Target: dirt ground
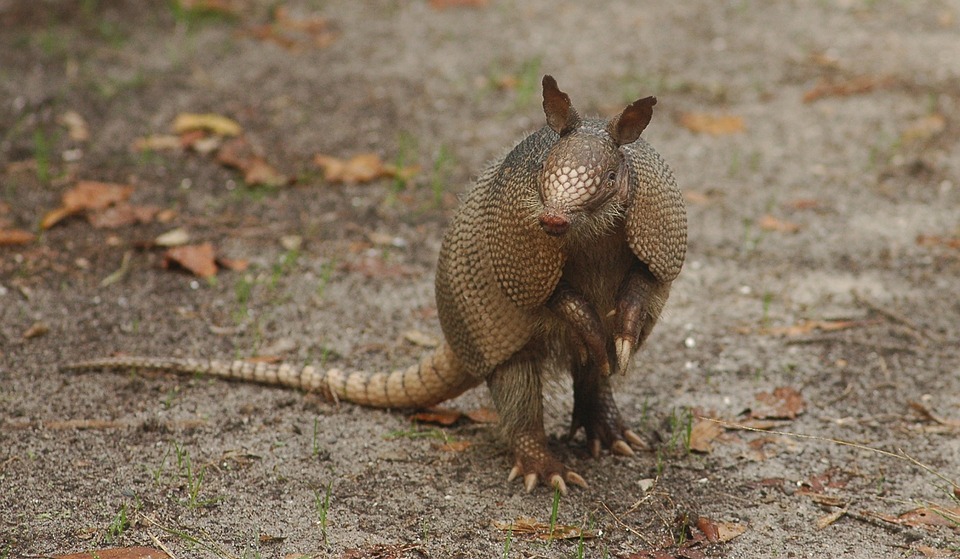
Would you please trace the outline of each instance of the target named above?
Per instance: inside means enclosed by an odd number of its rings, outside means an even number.
[[[25,230],[33,240],[0,247],[0,558],[37,557],[139,545],[165,549],[175,557],[841,557],[930,557],[960,554],[960,436],[960,0],[826,0],[818,2],[508,2],[394,2],[248,1],[193,3],[230,9],[189,10],[173,2],[0,0],[0,230]],[[549,526],[555,496],[542,487],[530,494],[505,480],[511,461],[489,425],[464,419],[449,427],[411,423],[410,414],[331,404],[306,393],[202,378],[132,372],[60,373],[58,363],[115,353],[238,358],[279,355],[284,361],[373,370],[410,365],[423,350],[408,332],[439,336],[432,275],[444,225],[481,167],[543,123],[538,80],[552,73],[583,113],[610,115],[642,95],[660,99],[646,137],[671,164],[688,201],[689,253],[662,320],[617,393],[622,412],[651,445],[635,457],[590,459],[582,438],[564,441],[572,401],[568,383],[560,382],[548,395],[550,444],[591,484],[559,500],[555,521],[586,536],[551,540],[522,532],[522,518]],[[137,138],[167,134],[180,113],[216,113],[237,120],[250,147],[295,184],[252,187],[240,172],[195,149],[133,150]],[[131,203],[160,209],[148,222],[96,228],[81,214],[41,230],[41,221],[81,179],[132,185]],[[163,265],[164,251],[150,241],[174,228],[249,268],[222,271],[211,282]],[[420,165],[415,177],[333,185],[312,161],[318,153],[340,158],[371,152],[400,167]],[[484,388],[446,404],[463,412],[491,406]],[[723,428],[695,416],[805,435],[801,437]]]

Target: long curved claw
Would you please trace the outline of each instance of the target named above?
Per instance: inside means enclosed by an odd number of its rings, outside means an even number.
[[[564,481],[562,476],[558,474],[555,474],[551,477],[550,482],[551,486],[560,491],[561,495],[566,496],[568,493],[567,487]]]
[[[624,439],[631,445],[642,449],[647,447],[646,442],[634,432],[632,430],[626,429],[623,433]]]
[[[508,474],[508,480],[507,478],[508,483],[513,481],[518,478],[522,471],[519,464],[515,464]]]
[[[566,475],[566,479],[569,483],[577,485],[582,488],[587,488],[588,485],[584,478],[575,472],[569,470]]]
[[[617,440],[612,444],[610,448],[612,453],[623,456],[633,456],[636,454],[634,452],[628,444],[622,440]]]
[[[618,370],[621,374],[625,375],[628,371],[633,353],[633,342],[631,339],[624,337],[617,337],[615,340],[615,346],[617,357]]]
[[[599,458],[601,453],[602,445],[601,441],[598,439],[592,439],[589,443],[591,456],[595,459]]]
[[[538,480],[538,475],[535,473],[529,473],[524,476],[524,486],[527,493],[531,493],[533,489],[537,486]]]

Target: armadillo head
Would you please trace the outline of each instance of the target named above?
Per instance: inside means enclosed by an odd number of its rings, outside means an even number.
[[[538,184],[542,209],[538,217],[540,225],[547,234],[554,236],[564,235],[580,221],[595,226],[608,220],[588,219],[593,215],[611,215],[605,209],[622,207],[629,193],[629,172],[620,147],[636,140],[650,120],[655,99],[650,97],[635,102],[603,126],[602,121],[583,121],[573,107],[567,94],[559,90],[555,79],[548,75],[543,78],[543,105],[548,125],[561,136],[546,154]]]
[[[607,137],[583,131],[574,131],[560,138],[549,151],[544,162],[539,184],[543,208],[539,216],[540,225],[546,233],[556,236],[564,235],[575,220],[599,210],[614,198],[620,189],[619,170],[622,160],[615,144]]]

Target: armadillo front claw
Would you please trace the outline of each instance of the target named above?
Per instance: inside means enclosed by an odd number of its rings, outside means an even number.
[[[634,432],[628,428],[623,431],[623,437],[631,446],[643,449],[647,447],[645,441]]]
[[[633,340],[626,337],[617,337],[615,340],[615,346],[617,358],[618,370],[624,376],[628,371],[633,353]]]

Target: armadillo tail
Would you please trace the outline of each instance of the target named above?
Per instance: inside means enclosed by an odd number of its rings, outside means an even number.
[[[166,358],[127,356],[96,359],[66,364],[60,367],[64,371],[75,371],[109,369],[139,369],[172,371],[177,373],[207,375],[226,379],[295,388],[318,393],[329,401],[345,401],[371,407],[386,408],[414,408],[427,407],[457,396],[478,383],[477,379],[463,371],[451,348],[445,343],[432,352],[425,354],[419,363],[407,368],[388,373],[344,372],[338,369],[322,370],[310,365],[299,367],[287,364],[241,361],[226,361],[188,358]]]

